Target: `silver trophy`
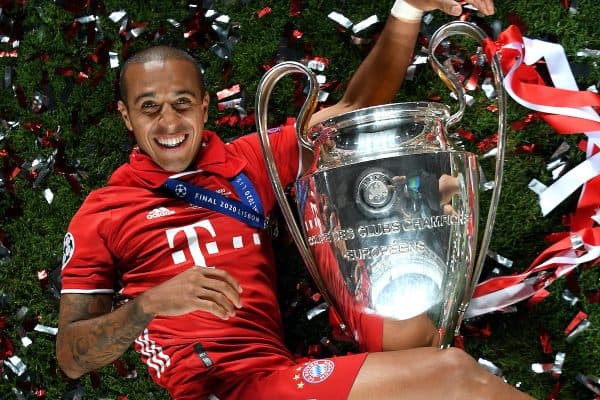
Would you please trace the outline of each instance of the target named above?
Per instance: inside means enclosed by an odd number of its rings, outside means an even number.
[[[447,70],[435,56],[437,47],[452,34],[466,35],[482,44],[488,36],[472,23],[452,22],[441,26],[432,36],[429,53],[431,66],[458,98],[458,109],[453,115],[447,105],[431,102],[407,102],[365,108],[334,117],[308,130],[307,125],[316,105],[319,88],[315,75],[300,63],[284,61],[266,72],[257,89],[257,123],[267,167],[277,199],[291,234],[312,277],[325,299],[341,316],[342,326],[361,344],[365,313],[400,320],[426,314],[439,330],[442,347],[451,345],[478,280],[487,252],[500,193],[504,158],[506,101],[503,89],[501,68],[496,55],[491,61],[499,111],[499,122],[495,180],[488,215],[477,253],[479,210],[479,168],[476,155],[455,147],[448,137],[449,128],[461,119],[466,107],[465,95],[454,74]],[[267,132],[267,107],[273,87],[283,76],[299,72],[307,75],[309,94],[299,114],[296,127],[300,145],[314,152],[317,161],[311,171],[297,180],[295,187],[296,213],[292,211],[279,178]]]

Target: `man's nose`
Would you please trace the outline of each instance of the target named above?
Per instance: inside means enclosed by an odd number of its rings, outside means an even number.
[[[164,104],[161,110],[160,114],[159,123],[165,127],[165,128],[169,128],[173,125],[177,124],[179,117],[177,110],[170,104]]]

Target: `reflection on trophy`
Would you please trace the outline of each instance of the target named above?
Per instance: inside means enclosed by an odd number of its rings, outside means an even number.
[[[280,63],[267,73],[259,85],[257,103],[258,125],[265,157],[275,192],[289,228],[310,273],[327,301],[339,314],[348,332],[361,342],[361,314],[377,314],[384,318],[403,320],[426,314],[440,331],[442,347],[451,344],[478,279],[489,242],[499,196],[505,139],[505,98],[501,83],[501,70],[497,58],[491,59],[499,105],[499,133],[495,188],[477,255],[479,209],[478,204],[479,183],[477,158],[474,154],[455,148],[447,138],[447,129],[461,119],[465,109],[464,93],[455,78],[434,56],[436,47],[451,34],[467,35],[481,43],[487,36],[474,25],[464,22],[453,22],[440,27],[431,38],[430,59],[433,68],[457,95],[460,108],[453,115],[445,104],[426,102],[397,103],[361,109],[331,118],[310,129],[305,128],[318,93],[318,85],[313,74],[301,64],[290,62]],[[282,76],[294,72],[303,72],[309,79],[309,96],[298,118],[297,131],[301,145],[315,152],[318,160],[312,171],[299,179],[296,184],[297,218],[288,204],[276,170],[266,131],[266,105],[273,86]]]

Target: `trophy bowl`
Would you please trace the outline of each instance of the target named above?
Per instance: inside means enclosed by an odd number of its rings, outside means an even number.
[[[277,65],[264,76],[258,89],[257,120],[267,166],[276,195],[293,238],[312,277],[327,301],[339,315],[347,332],[360,343],[364,340],[364,313],[395,320],[404,320],[425,314],[439,330],[441,346],[450,346],[457,331],[479,276],[489,241],[499,195],[505,138],[505,103],[498,60],[492,60],[499,105],[499,135],[495,185],[480,248],[477,253],[479,210],[479,169],[476,155],[455,146],[449,138],[448,128],[461,119],[465,108],[464,93],[456,78],[442,67],[435,57],[431,56],[432,66],[457,94],[460,109],[453,115],[448,105],[431,102],[412,102],[389,104],[360,109],[336,116],[306,130],[311,104],[319,93],[314,73],[297,63],[285,62]],[[291,210],[278,177],[268,139],[265,107],[272,87],[279,78],[290,72],[303,72],[309,79],[309,95],[298,119],[297,127],[299,143],[315,153],[315,163],[309,171],[297,180],[295,187],[296,212]],[[450,34],[466,34],[480,41],[487,37],[480,29],[470,23],[454,22],[442,26],[433,36],[430,54],[434,54],[435,47]]]

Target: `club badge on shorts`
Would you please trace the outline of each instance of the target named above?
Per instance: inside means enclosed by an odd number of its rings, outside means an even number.
[[[333,373],[335,366],[333,360],[324,359],[322,360],[317,360],[309,362],[304,368],[302,372],[302,377],[304,381],[308,383],[315,384],[320,383],[324,381]]]

